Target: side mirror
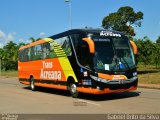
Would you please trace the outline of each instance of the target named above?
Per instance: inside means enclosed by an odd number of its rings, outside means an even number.
[[[135,41],[134,43],[131,39],[130,42],[130,43],[132,47],[133,53],[136,55],[138,51],[137,48],[136,43],[135,45]]]
[[[94,54],[95,52],[95,46],[94,41],[88,38],[82,38],[82,40],[88,43],[90,53]]]

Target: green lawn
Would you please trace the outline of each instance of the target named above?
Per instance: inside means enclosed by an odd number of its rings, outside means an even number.
[[[152,65],[147,65],[145,68],[145,66],[141,64],[142,65],[138,65],[137,67],[138,73],[139,83],[141,83],[146,84],[144,83],[149,84],[160,84],[160,67],[158,68],[156,68],[156,67]]]
[[[13,77],[17,77],[18,76],[18,72],[16,71],[2,71],[0,74],[0,76]]]

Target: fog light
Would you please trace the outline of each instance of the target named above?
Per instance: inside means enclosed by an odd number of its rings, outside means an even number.
[[[95,87],[99,90],[100,90],[100,87],[99,86]]]

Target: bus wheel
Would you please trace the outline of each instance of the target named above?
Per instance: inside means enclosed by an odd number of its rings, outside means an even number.
[[[70,93],[73,98],[77,98],[78,97],[78,93],[76,84],[74,83],[70,83],[69,89]]]
[[[30,79],[30,87],[32,91],[35,91],[36,87],[35,86],[34,78],[32,76]]]

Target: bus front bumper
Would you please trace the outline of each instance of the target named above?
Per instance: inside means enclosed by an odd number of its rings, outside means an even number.
[[[137,89],[138,88],[133,86],[127,89],[120,89],[112,90],[108,88],[106,88],[102,90],[96,89],[97,88],[93,89],[95,88],[90,89],[92,88],[87,88],[79,87],[77,88],[78,92],[86,93],[93,94],[106,94],[113,93],[126,92],[132,91]]]
[[[137,89],[138,77],[136,76],[130,79],[124,80],[109,80],[98,78],[94,76],[91,76],[92,80],[94,81],[92,87],[78,87],[78,91],[80,92],[94,94],[99,94],[114,93],[123,92],[132,91]]]

